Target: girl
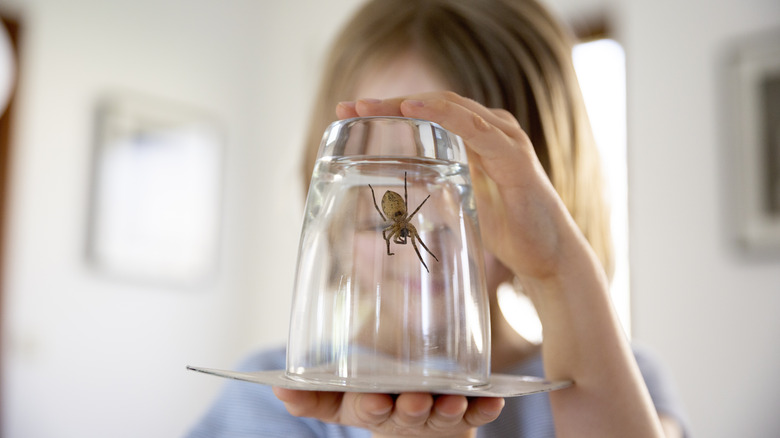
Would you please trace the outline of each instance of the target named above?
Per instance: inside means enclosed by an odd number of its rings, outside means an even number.
[[[609,278],[612,268],[608,220],[596,150],[571,61],[572,39],[535,0],[373,0],[366,4],[344,28],[332,49],[314,111],[303,172],[308,181],[316,158],[316,146],[326,126],[336,118],[383,115],[428,119],[461,136],[466,144],[484,244],[487,282],[490,299],[493,372],[543,376],[551,380],[573,380],[574,386],[547,394],[503,399],[408,393],[394,397],[384,394],[329,393],[272,389],[252,384],[233,382],[192,436],[299,436],[348,437],[411,435],[423,436],[624,437],[683,436],[680,410],[656,364],[646,354],[631,349],[609,300]],[[541,346],[530,343],[511,328],[497,307],[497,286],[510,281],[531,298],[542,321],[544,340]],[[285,368],[282,349],[253,356],[242,368],[249,370]]]

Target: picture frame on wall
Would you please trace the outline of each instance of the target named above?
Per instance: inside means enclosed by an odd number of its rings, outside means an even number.
[[[131,281],[186,287],[201,285],[213,278],[217,268],[220,238],[224,144],[222,128],[214,117],[207,112],[190,106],[132,93],[112,93],[99,99],[95,116],[95,137],[90,195],[90,211],[87,236],[87,259],[89,264],[103,274]]]
[[[734,50],[730,65],[730,78],[734,92],[730,110],[734,132],[733,138],[736,154],[737,176],[735,181],[738,187],[736,211],[738,240],[743,247],[750,251],[763,253],[770,252],[780,253],[780,32],[757,36],[743,42]]]

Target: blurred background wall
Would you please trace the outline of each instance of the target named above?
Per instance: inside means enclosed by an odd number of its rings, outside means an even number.
[[[184,370],[186,364],[230,368],[251,349],[284,343],[302,207],[297,157],[323,51],[333,33],[360,1],[287,1],[228,0],[103,2],[96,0],[2,0],[0,14],[20,22],[20,74],[15,102],[6,220],[2,293],[2,434],[3,438],[179,436],[202,414],[224,382]],[[730,176],[732,160],[723,80],[724,56],[735,41],[761,31],[780,28],[780,4],[774,0],[549,0],[551,7],[569,22],[600,15],[608,16],[616,39],[623,44],[627,58],[629,210],[633,337],[657,351],[677,381],[696,437],[764,437],[778,434],[780,334],[780,258],[747,256],[734,242],[730,212],[734,207]],[[225,129],[224,191],[217,275],[195,286],[181,287],[107,277],[85,263],[96,105],[102,96],[115,91],[136,92],[208,110]]]

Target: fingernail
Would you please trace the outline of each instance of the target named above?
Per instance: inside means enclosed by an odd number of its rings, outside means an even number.
[[[405,100],[404,102],[412,106],[421,107],[425,106],[425,105],[424,101],[418,100]]]
[[[382,102],[382,100],[374,98],[361,98],[360,100],[363,102],[371,104],[377,104]]]
[[[376,416],[381,416],[385,415],[390,412],[390,411],[393,407],[393,405],[389,405],[385,407],[381,407],[370,410],[369,411],[370,414]]]
[[[341,101],[343,102],[339,102],[338,106],[339,105],[346,107],[350,109],[354,109],[356,104],[356,102],[352,101]]]
[[[488,417],[494,417],[500,414],[505,404],[505,400],[501,400],[501,403],[494,409],[486,408],[484,407],[480,409],[480,413],[485,416]]]
[[[355,406],[362,406],[365,408],[365,412],[374,417],[381,417],[386,415],[393,409],[393,404],[391,400],[387,400],[383,402],[374,396],[366,394],[359,394],[355,400]]]
[[[463,416],[463,412],[448,413],[437,411],[437,415],[438,415],[444,418],[449,419],[461,418]]]

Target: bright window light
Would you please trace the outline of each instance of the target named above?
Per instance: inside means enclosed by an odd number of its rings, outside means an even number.
[[[619,316],[626,332],[630,335],[630,304],[628,259],[627,146],[625,54],[621,45],[612,39],[601,39],[577,45],[573,52],[575,68],[579,79],[585,102],[601,157],[608,189],[608,198],[611,209],[611,223],[616,266],[611,292]]]
[[[573,52],[574,63],[595,137],[601,156],[607,187],[607,196],[611,211],[611,222],[615,261],[615,272],[611,288],[612,297],[617,311],[626,333],[630,336],[630,305],[628,259],[628,227],[626,137],[626,101],[625,56],[622,46],[612,39],[601,39],[576,45]],[[541,341],[541,327],[529,300],[517,294],[510,286],[499,288],[498,298],[500,307],[510,323],[519,333],[532,342]]]

